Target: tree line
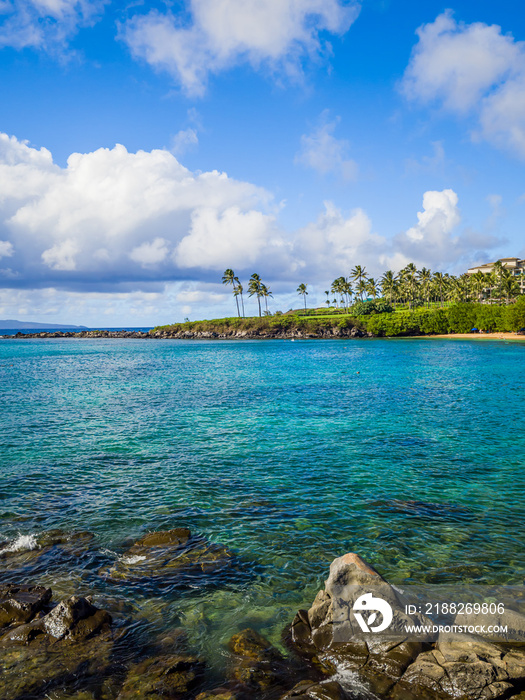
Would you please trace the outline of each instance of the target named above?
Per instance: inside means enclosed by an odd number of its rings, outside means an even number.
[[[521,293],[520,285],[512,271],[497,260],[490,273],[477,272],[471,275],[465,273],[459,276],[433,271],[425,267],[419,270],[414,263],[410,263],[397,273],[387,269],[378,281],[367,274],[365,266],[356,265],[348,277],[340,276],[333,281],[329,290],[325,291],[327,307],[331,307],[348,312],[352,306],[367,299],[385,299],[394,309],[399,305],[407,306],[411,309],[420,306],[428,306],[437,302],[442,306],[447,302],[475,302],[508,303],[516,299]],[[268,286],[262,283],[260,276],[254,273],[250,278],[248,285],[248,296],[256,296],[258,302],[259,316],[262,316],[261,299],[265,300],[265,315],[269,315],[267,298],[274,297]],[[244,308],[243,287],[238,278],[230,268],[224,272],[222,283],[233,286],[233,293],[236,300],[238,316],[245,316]],[[303,298],[306,311],[307,284],[301,282],[296,291]]]

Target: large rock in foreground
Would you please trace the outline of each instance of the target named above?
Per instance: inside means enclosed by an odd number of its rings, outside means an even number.
[[[511,696],[516,684],[525,682],[525,653],[521,650],[496,645],[481,639],[461,635],[447,635],[439,638],[434,649],[419,655],[413,664],[408,668],[391,695],[397,700],[416,700],[460,698],[467,700],[486,700]]]
[[[350,553],[333,561],[324,589],[319,592],[309,610],[297,612],[289,632],[288,641],[297,652],[327,674],[348,670],[357,672],[367,685],[377,696],[391,700],[492,700],[515,697],[525,686],[525,649],[522,644],[502,644],[471,636],[446,635],[421,644],[405,633],[405,625],[432,625],[432,621],[419,615],[406,616],[403,596],[358,555]],[[522,630],[523,621],[518,613],[507,613],[512,629]],[[293,690],[300,697],[309,697],[310,690],[305,685]],[[377,605],[377,598],[388,603],[387,609]],[[361,616],[365,623],[365,631],[358,620],[359,613],[366,610]]]
[[[374,692],[384,695],[391,689],[424,648],[420,643],[410,641],[404,631],[404,624],[410,620],[404,613],[396,591],[380,575],[377,571],[356,554],[350,553],[333,561],[324,590],[320,591],[309,611],[299,611],[291,626],[291,641],[296,650],[328,673],[334,673],[340,668],[358,671],[369,683]],[[389,603],[394,614],[389,630],[392,634],[385,636],[363,632],[352,613],[353,604],[360,596],[371,593]]]
[[[0,657],[2,700],[16,700],[27,697],[44,697],[46,692],[55,686],[78,682],[80,678],[105,674],[110,665],[114,639],[111,629],[111,616],[106,611],[96,608],[88,599],[74,596],[60,603],[45,615],[43,608],[48,603],[52,592],[45,588],[43,594],[37,586],[32,591],[22,590],[30,587],[19,587],[30,599],[24,614],[17,620],[13,620],[0,639]],[[20,593],[11,588],[9,600],[20,600]],[[25,617],[30,621],[18,624]]]

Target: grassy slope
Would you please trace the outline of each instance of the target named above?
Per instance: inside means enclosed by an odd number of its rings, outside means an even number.
[[[354,316],[340,312],[319,314],[317,310],[301,315],[297,313],[266,317],[228,318],[179,323],[156,327],[154,331],[168,331],[174,333],[187,331],[227,333],[239,331],[272,330],[279,332],[301,331],[314,334],[326,328],[350,328],[354,326],[381,336],[416,335],[459,333],[469,332],[471,328],[476,327],[483,331],[506,332],[515,331],[525,326],[525,296],[520,296],[516,303],[508,305],[484,305],[475,303],[457,304],[442,308],[438,305],[434,305],[430,308],[421,307],[414,310],[399,309],[391,313],[372,314],[365,316]]]
[[[277,316],[237,318],[236,317],[179,323],[156,327],[153,331],[168,331],[174,333],[189,331],[194,332],[211,332],[223,333],[237,331],[272,330],[280,332],[302,331],[310,333],[315,333],[324,328],[331,328],[335,326],[342,328],[350,328],[356,325],[362,327],[358,320],[349,315],[340,315],[333,317],[302,317],[295,315],[281,315]]]

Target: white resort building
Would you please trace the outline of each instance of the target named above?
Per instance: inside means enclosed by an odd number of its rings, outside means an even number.
[[[525,260],[513,257],[501,258],[499,261],[503,267],[513,272],[513,273],[520,285],[521,293],[525,293]],[[467,274],[471,275],[476,274],[479,270],[483,273],[488,274],[492,272],[495,262],[491,262],[468,269]]]

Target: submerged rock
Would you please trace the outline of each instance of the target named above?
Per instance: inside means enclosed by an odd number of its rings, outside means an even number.
[[[380,515],[382,511],[387,514],[395,513],[405,516],[412,516],[426,520],[430,518],[443,519],[449,519],[455,521],[471,520],[474,517],[472,511],[467,507],[449,503],[430,502],[411,500],[389,499],[390,500],[372,501],[370,504]],[[429,446],[425,445],[421,447],[427,450]]]
[[[164,579],[172,580],[185,574],[200,573],[208,574],[223,571],[233,564],[233,554],[224,546],[211,543],[199,537],[193,537],[187,528],[177,528],[173,530],[149,533],[136,542],[110,567],[99,570],[99,574],[110,580],[128,582],[157,581]]]
[[[144,548],[171,546],[179,546],[187,543],[191,536],[191,531],[187,528],[177,528],[167,531],[162,531],[149,533],[145,535],[136,542],[131,549],[130,552],[136,551],[139,552]]]
[[[56,529],[49,531],[43,533],[36,538],[38,547],[43,548],[47,547],[60,546],[63,551],[75,556],[78,556],[84,552],[90,547],[95,535],[88,531],[65,531]]]
[[[161,698],[169,698],[173,700],[182,700],[189,697],[189,693],[197,688],[203,678],[205,665],[201,660],[194,656],[179,654],[149,658],[134,665],[130,668],[121,690],[118,696],[118,700],[134,700],[140,698],[147,698],[151,700],[161,700]]]
[[[29,574],[33,576],[49,571],[53,567],[67,566],[71,558],[81,557],[90,551],[94,533],[83,531],[77,532],[73,531],[53,530],[39,534],[20,535],[12,541],[4,543],[0,550],[0,570],[8,573],[10,577],[19,580]]]
[[[226,688],[222,687],[211,690],[205,691],[196,696],[196,700],[238,700],[239,696],[233,692]]]

